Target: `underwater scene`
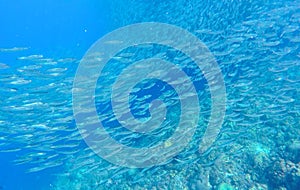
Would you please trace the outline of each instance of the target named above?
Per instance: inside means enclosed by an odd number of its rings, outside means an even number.
[[[168,189],[173,190],[300,190],[300,0],[178,0],[174,1],[160,0],[58,0],[0,0],[0,190],[96,190],[109,189],[142,190],[146,189],[155,190]]]

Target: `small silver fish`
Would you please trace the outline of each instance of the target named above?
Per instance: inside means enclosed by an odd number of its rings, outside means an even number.
[[[6,69],[10,67],[8,65],[4,63],[0,63],[0,69]]]

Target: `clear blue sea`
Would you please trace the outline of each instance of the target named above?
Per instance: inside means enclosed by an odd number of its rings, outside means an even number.
[[[300,0],[181,0],[172,1],[158,0],[64,0],[60,1],[48,0],[0,0],[0,190],[37,190],[162,189],[209,189],[296,190],[300,188]]]

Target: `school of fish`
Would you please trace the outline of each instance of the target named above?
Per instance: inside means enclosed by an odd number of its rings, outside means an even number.
[[[128,168],[114,165],[99,157],[87,146],[77,128],[74,120],[72,104],[72,92],[81,89],[73,89],[73,81],[80,59],[65,57],[49,58],[42,53],[16,57],[16,63],[0,63],[0,152],[15,152],[18,156],[14,164],[29,164],[33,167],[27,172],[37,172],[56,167],[63,167],[65,171],[57,174],[57,181],[52,184],[54,189],[180,189],[219,189],[226,187],[235,187],[239,189],[260,189],[277,188],[296,189],[300,183],[300,3],[296,1],[259,1],[255,0],[239,1],[203,1],[190,0],[141,2],[125,0],[121,3],[116,1],[110,2],[115,11],[111,14],[113,28],[133,23],[151,21],[164,22],[182,27],[195,35],[205,43],[215,57],[224,77],[226,89],[226,113],[220,134],[214,144],[203,154],[199,153],[198,146],[209,119],[211,102],[210,89],[200,70],[196,68],[191,59],[169,47],[163,47],[152,45],[144,45],[124,50],[113,58],[98,82],[95,100],[98,112],[105,123],[114,129],[107,129],[113,137],[123,144],[129,146],[150,146],[169,136],[178,121],[178,114],[186,114],[178,111],[178,99],[189,97],[179,97],[175,91],[167,86],[162,87],[145,81],[134,88],[130,97],[131,107],[137,116],[149,115],[149,105],[142,105],[155,95],[147,93],[142,96],[137,94],[155,88],[162,92],[160,99],[173,109],[167,110],[166,121],[160,129],[147,136],[122,130],[122,126],[117,124],[103,86],[111,85],[125,65],[144,58],[156,57],[183,65],[187,69],[194,84],[204,84],[197,87],[199,102],[201,107],[198,126],[191,142],[182,152],[162,165],[148,168]],[[0,51],[0,55],[15,52],[27,53],[30,47],[2,47]],[[115,97],[121,96],[127,84],[125,80],[117,89]],[[176,82],[186,89],[186,78],[178,78]],[[97,122],[96,118],[87,118],[88,122]],[[103,51],[94,56],[100,59]],[[125,77],[134,79],[134,73]],[[110,152],[107,154],[116,154],[119,152]],[[82,109],[83,113],[90,111]],[[154,109],[153,114],[159,114]]]

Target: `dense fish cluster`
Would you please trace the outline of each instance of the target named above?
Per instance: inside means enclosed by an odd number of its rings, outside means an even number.
[[[210,89],[200,70],[194,67],[193,61],[181,53],[170,48],[153,45],[145,45],[123,50],[111,60],[103,72],[97,84],[95,101],[100,118],[113,138],[126,145],[135,147],[150,146],[168,138],[176,126],[180,112],[178,95],[170,86],[154,81],[142,81],[133,90],[130,97],[131,106],[136,117],[142,119],[149,116],[149,102],[154,99],[159,99],[167,104],[166,119],[161,128],[147,136],[126,131],[113,115],[105,86],[112,85],[125,66],[138,60],[153,57],[162,58],[183,66],[196,86],[201,109],[197,128],[193,138],[186,149],[163,165],[146,168],[128,168],[114,165],[99,157],[85,144],[75,124],[72,108],[72,83],[79,60],[70,58],[52,59],[39,54],[17,57],[18,66],[13,67],[0,62],[0,142],[1,152],[16,152],[19,156],[15,164],[31,163],[32,167],[28,172],[38,172],[52,167],[63,166],[66,172],[57,174],[57,181],[53,184],[53,189],[234,189],[297,189],[300,185],[300,29],[300,4],[296,1],[214,1],[179,0],[175,2],[167,1],[131,1],[112,1],[112,29],[137,22],[154,21],[174,24],[190,31],[205,43],[215,57],[223,74],[227,93],[226,113],[221,131],[215,143],[203,154],[199,153],[198,146],[209,119],[211,102]],[[0,48],[0,53],[6,53],[17,49]],[[185,87],[186,79],[179,79],[175,81]],[[126,86],[125,80],[119,87],[121,93]],[[90,59],[101,58],[101,51]],[[90,122],[99,121],[91,117]],[[112,45],[119,41],[110,41]],[[135,76],[127,76],[128,80]]]
[[[63,143],[69,139],[60,132],[72,131],[76,133],[75,125],[71,130],[72,114],[71,96],[72,80],[72,76],[76,67],[77,60],[70,58],[58,59],[46,58],[42,55],[32,54],[34,55],[23,56],[16,59],[16,63],[8,65],[4,65],[0,71],[1,90],[1,100],[0,129],[1,137],[0,141],[1,147],[1,152],[12,152],[21,151],[17,160],[14,160],[15,164],[32,163],[36,164],[29,172],[39,171],[51,167],[62,165],[63,161],[56,158],[61,154],[67,154],[69,150],[62,152],[58,151],[64,147],[71,146]]]

